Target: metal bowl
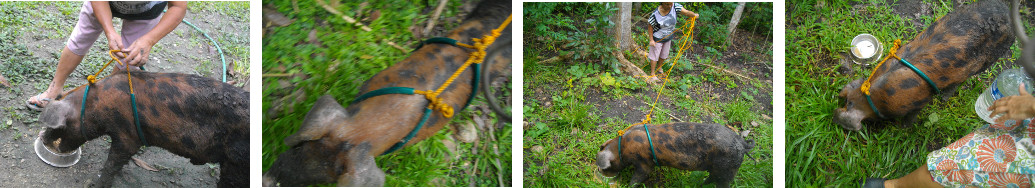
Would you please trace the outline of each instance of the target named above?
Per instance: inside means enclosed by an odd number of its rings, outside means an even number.
[[[868,65],[873,62],[879,60],[883,55],[883,46],[877,38],[872,35],[863,33],[865,34],[860,34],[853,38],[851,42],[850,53],[852,54],[853,60],[856,64],[864,65]]]
[[[41,137],[37,137],[34,143],[34,148],[35,152],[40,159],[44,162],[50,165],[57,167],[69,167],[75,164],[80,160],[81,156],[81,147],[72,152],[68,153],[59,153],[52,150],[48,147],[42,142]]]

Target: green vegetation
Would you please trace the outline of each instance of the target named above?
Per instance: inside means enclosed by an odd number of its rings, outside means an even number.
[[[618,63],[612,52],[613,37],[605,33],[613,24],[599,21],[613,12],[614,3],[524,3],[525,31],[524,59],[524,135],[524,187],[593,187],[613,185],[626,186],[632,174],[631,167],[615,178],[601,178],[596,175],[595,157],[602,143],[615,137],[618,131],[640,121],[659,92],[661,96],[651,122],[655,124],[677,122],[669,116],[676,116],[687,122],[720,123],[752,131],[749,139],[755,139],[757,146],[749,153],[756,161],[746,157],[733,185],[748,187],[771,187],[772,178],[772,134],[771,109],[767,109],[760,98],[771,94],[771,85],[757,78],[749,79],[738,78],[720,69],[739,71],[751,70],[759,67],[734,67],[731,60],[722,58],[722,50],[710,47],[722,45],[723,40],[694,43],[697,48],[708,47],[707,53],[687,53],[672,70],[673,79],[664,85],[647,84],[643,78],[630,77],[617,69]],[[699,187],[709,173],[700,171],[686,171],[668,167],[658,167],[648,180],[650,186],[665,187]],[[694,12],[731,12],[735,6],[730,7],[723,3],[692,3],[689,7]],[[758,61],[768,61],[770,41],[761,41],[762,48],[752,48],[749,57]],[[710,27],[725,27],[728,17],[721,23],[704,24],[703,14],[697,26],[701,32]],[[646,65],[645,58],[623,51],[632,63],[642,66]],[[573,59],[552,63],[539,63],[555,56],[565,56],[569,54]],[[634,26],[635,40],[642,45],[647,39]],[[657,3],[644,3],[636,9],[648,10],[657,7]],[[771,12],[756,11],[767,21],[771,23]],[[771,3],[749,3],[749,7],[755,6],[772,8]],[[757,29],[762,33],[771,33],[771,27]],[[759,35],[751,32],[742,32],[746,35]],[[642,21],[633,25],[646,25]],[[707,38],[699,35],[694,39]],[[642,13],[633,12],[634,17]]]
[[[999,71],[1007,67],[1012,58],[998,61],[989,70],[963,82],[955,97],[945,101],[938,97],[920,113],[917,125],[910,128],[901,128],[891,122],[870,123],[862,131],[846,131],[832,121],[834,109],[844,106],[843,100],[838,100],[837,95],[845,84],[855,79],[864,78],[870,73],[872,67],[852,66],[850,74],[839,74],[844,65],[838,63],[848,51],[849,43],[854,36],[861,33],[873,34],[886,45],[898,38],[905,44],[939,17],[952,11],[953,1],[923,0],[926,4],[932,5],[934,15],[923,15],[917,20],[902,17],[893,12],[893,2],[877,1],[857,1],[835,2],[814,0],[787,4],[787,23],[787,87],[786,172],[788,187],[849,187],[858,186],[858,180],[869,177],[898,178],[924,165],[924,159],[929,152],[943,147],[969,133],[975,126],[983,123],[973,111],[973,102]],[[911,21],[917,21],[923,26],[914,26]],[[1018,51],[1015,46],[1013,57],[1017,57]]]
[[[263,36],[263,60],[262,70],[264,74],[285,76],[263,76],[262,170],[268,170],[278,155],[290,147],[282,144],[283,138],[297,131],[305,115],[319,97],[323,95],[330,95],[344,105],[355,98],[361,84],[375,74],[410,55],[408,51],[401,51],[381,41],[392,41],[406,48],[414,48],[420,39],[414,37],[408,29],[412,26],[423,28],[431,14],[422,12],[428,5],[418,1],[402,3],[385,1],[347,1],[336,7],[338,11],[355,18],[374,30],[370,32],[364,31],[322,8],[317,2],[307,0],[297,1],[278,0],[263,2],[294,21],[290,25],[270,28]],[[511,186],[511,128],[506,126],[494,131],[479,131],[478,144],[456,142],[455,150],[447,147],[443,140],[449,140],[455,130],[446,128],[430,138],[390,154],[375,158],[378,166],[386,172],[386,186]],[[446,29],[452,29],[461,22],[461,6],[466,2],[450,1],[439,22]],[[486,116],[492,120],[486,123],[491,127],[497,121],[494,114],[484,114],[469,107],[454,118],[453,124],[470,123],[473,116]],[[480,95],[470,106],[485,105]],[[380,16],[375,19],[370,15],[380,11]],[[446,18],[457,18],[455,22],[448,22]]]

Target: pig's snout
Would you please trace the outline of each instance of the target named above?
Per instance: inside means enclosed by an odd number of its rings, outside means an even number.
[[[262,177],[262,186],[265,187],[279,187],[279,183],[277,182],[273,176],[268,173],[264,173]]]
[[[862,121],[864,117],[863,113],[855,109],[839,108],[834,110],[834,121],[838,124],[843,128],[848,130],[857,131],[862,128]]]

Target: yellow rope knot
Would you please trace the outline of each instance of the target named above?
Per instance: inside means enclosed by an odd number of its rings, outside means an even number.
[[[882,59],[873,70],[866,80],[859,89],[866,95],[870,95],[869,91],[871,86],[870,81],[875,74],[877,70],[885,61],[889,58],[893,57],[897,59],[901,59],[896,55],[897,51],[897,50],[900,46],[901,39],[898,39],[893,42],[893,47],[889,49],[889,55]]]
[[[444,102],[444,99],[438,98],[436,92],[428,90],[427,91],[417,90],[413,93],[424,95],[429,102],[428,108],[438,111],[442,113],[444,117],[448,118],[452,117],[454,113],[454,109],[450,106]]]
[[[89,75],[88,74],[87,79],[90,84],[92,84],[96,83],[97,80],[95,79],[97,79],[95,75]]]

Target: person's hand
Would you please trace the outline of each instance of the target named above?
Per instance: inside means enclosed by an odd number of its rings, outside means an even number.
[[[693,17],[695,17],[695,18],[699,16],[699,14],[695,13],[693,13]]]
[[[1035,117],[1035,98],[1029,92],[1025,91],[1024,84],[1021,84],[1018,89],[1021,95],[1005,97],[995,101],[987,110],[992,111],[989,117],[993,117],[999,114],[1004,114],[999,118],[995,119],[995,122],[1004,122],[1007,120],[1021,120],[1033,117]]]
[[[115,33],[108,33],[106,36],[110,50],[117,50],[122,51],[124,48],[123,41],[122,43],[122,38],[119,34]],[[121,53],[115,53],[116,56],[120,58],[125,58],[125,54],[120,52]]]
[[[155,42],[154,40],[146,37],[142,37],[138,39],[128,47],[122,51],[129,54],[125,57],[128,64],[132,66],[140,67],[146,64],[149,56],[149,53]]]
[[[652,40],[651,38],[649,45],[652,46],[657,46],[656,40],[655,42],[653,39]]]

